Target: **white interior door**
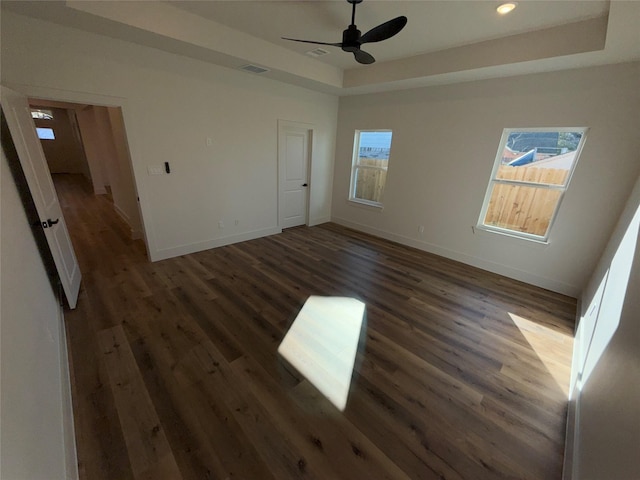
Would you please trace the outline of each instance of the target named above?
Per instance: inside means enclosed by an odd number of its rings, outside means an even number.
[[[279,224],[282,229],[306,224],[308,212],[309,185],[308,174],[310,150],[310,129],[306,126],[289,122],[279,122],[278,156],[279,174]]]
[[[2,86],[1,91],[1,104],[32,197],[37,211],[69,305],[72,309],[76,307],[81,278],[80,270],[49,170],[40,141],[37,136],[29,105],[26,96]]]

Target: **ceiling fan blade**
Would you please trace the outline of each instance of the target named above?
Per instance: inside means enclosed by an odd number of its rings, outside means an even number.
[[[286,40],[299,42],[306,43],[322,45],[326,45],[340,47],[342,46],[342,43],[333,43],[321,42],[305,40],[296,39],[284,37],[280,37]]]
[[[375,58],[370,54],[366,52],[359,49],[353,51],[354,56],[357,62],[363,64],[371,64],[375,62]]]
[[[359,40],[361,44],[382,41],[392,37],[401,31],[407,23],[407,18],[404,16],[399,16],[380,25],[370,30],[361,36]]]

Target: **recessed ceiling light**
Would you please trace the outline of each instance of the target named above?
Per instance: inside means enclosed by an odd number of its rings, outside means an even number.
[[[505,3],[498,6],[496,10],[499,14],[504,15],[510,12],[516,8],[517,4],[518,3],[512,2],[508,2],[510,3]]]

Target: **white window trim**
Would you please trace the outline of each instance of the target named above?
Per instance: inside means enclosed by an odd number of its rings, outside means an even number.
[[[360,134],[363,132],[390,132],[393,136],[393,131],[390,129],[365,129],[361,130],[355,130],[354,137],[354,145],[351,162],[351,174],[348,201],[359,204],[382,209],[384,206],[383,201],[377,202],[359,198],[354,196],[356,177],[356,172],[358,168],[386,171],[388,176],[388,168],[368,166],[358,166],[357,163],[359,157],[360,141]],[[388,164],[390,164],[391,156],[391,151],[389,154]],[[384,200],[384,191],[381,199]],[[386,180],[385,182],[385,193],[386,191]]]
[[[561,205],[580,157],[589,129],[588,127],[538,127],[534,128],[525,127],[521,128],[504,128],[487,187],[482,207],[476,227],[478,229],[511,237],[545,244],[549,244],[549,238]],[[564,185],[549,185],[532,182],[515,181],[495,178],[501,165],[503,152],[511,132],[550,132],[582,132],[581,140],[576,150],[576,158],[572,165]],[[561,193],[550,221],[545,235],[541,236],[500,227],[483,224],[487,212],[494,184],[504,184],[530,186],[536,188],[559,190]]]
[[[383,203],[375,202],[362,199],[361,199],[354,197],[355,198],[350,198],[349,197],[348,202],[355,204],[358,204],[358,206],[362,206],[369,207],[382,210],[384,207]]]

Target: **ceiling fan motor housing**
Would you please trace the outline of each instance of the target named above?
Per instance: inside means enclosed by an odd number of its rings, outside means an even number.
[[[355,49],[359,49],[361,45],[359,40],[361,36],[361,31],[357,29],[356,25],[350,25],[347,29],[343,31],[342,44],[341,48],[345,51],[351,52]]]

